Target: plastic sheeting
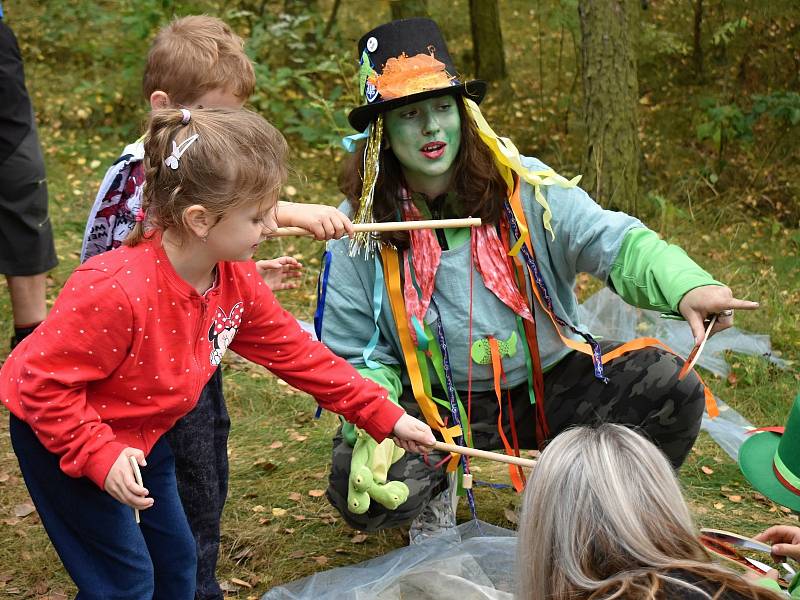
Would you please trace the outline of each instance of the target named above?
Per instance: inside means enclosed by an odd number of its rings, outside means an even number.
[[[286,585],[274,588],[262,596],[262,600],[417,600],[455,598],[474,600],[511,600],[513,596],[516,539],[515,532],[480,521],[471,520],[456,527],[454,531],[431,538],[420,544],[398,549],[385,555],[356,565],[341,567],[312,575]]]

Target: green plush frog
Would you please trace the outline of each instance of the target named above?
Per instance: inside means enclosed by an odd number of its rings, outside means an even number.
[[[379,443],[363,431],[354,427],[356,437],[352,455],[347,501],[349,510],[355,514],[362,514],[367,511],[372,499],[392,511],[408,500],[409,490],[405,483],[398,481],[387,481],[389,467],[402,457],[405,451],[394,444],[390,437]]]

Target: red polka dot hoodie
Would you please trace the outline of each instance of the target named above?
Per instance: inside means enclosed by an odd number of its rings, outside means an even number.
[[[380,441],[389,435],[403,411],[387,399],[385,389],[366,379],[301,329],[294,317],[283,309],[258,274],[254,262],[218,263],[216,284],[202,296],[176,274],[156,236],[132,248],[124,247],[96,256],[77,269],[66,282],[47,319],[13,351],[0,371],[0,401],[15,415],[29,424],[46,449],[60,456],[61,470],[73,477],[86,476],[101,488],[113,463],[126,445],[139,448],[147,454],[162,434],[194,407],[201,391],[228,348],[265,367],[295,387],[312,395],[324,408],[339,413]]]

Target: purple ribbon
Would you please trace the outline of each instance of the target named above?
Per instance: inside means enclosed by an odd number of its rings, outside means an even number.
[[[595,377],[604,383],[608,383],[608,379],[604,374],[604,369],[602,363],[602,354],[599,343],[588,333],[581,331],[557,315],[554,310],[551,298],[535,259],[528,250],[527,246],[523,243],[520,252],[531,274],[532,278],[540,293],[540,297],[544,300],[546,307],[553,316],[554,320],[560,325],[567,328],[574,333],[581,336],[589,345],[592,351],[592,360]],[[509,202],[505,201],[504,207],[511,230],[518,241],[521,237],[517,222]]]

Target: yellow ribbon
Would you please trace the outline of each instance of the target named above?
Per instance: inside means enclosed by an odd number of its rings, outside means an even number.
[[[581,179],[580,175],[568,180],[551,169],[547,169],[535,171],[530,170],[522,164],[520,153],[514,144],[509,138],[498,136],[487,123],[476,102],[464,96],[464,102],[468,113],[476,124],[480,138],[492,151],[497,166],[507,185],[509,192],[514,191],[514,173],[534,187],[535,200],[544,208],[544,213],[542,218],[544,227],[551,235],[554,240],[555,236],[551,226],[552,214],[550,207],[540,188],[544,186],[556,185],[563,188],[574,188]],[[508,254],[515,256],[528,236],[528,232],[525,228],[521,233],[520,238]]]

